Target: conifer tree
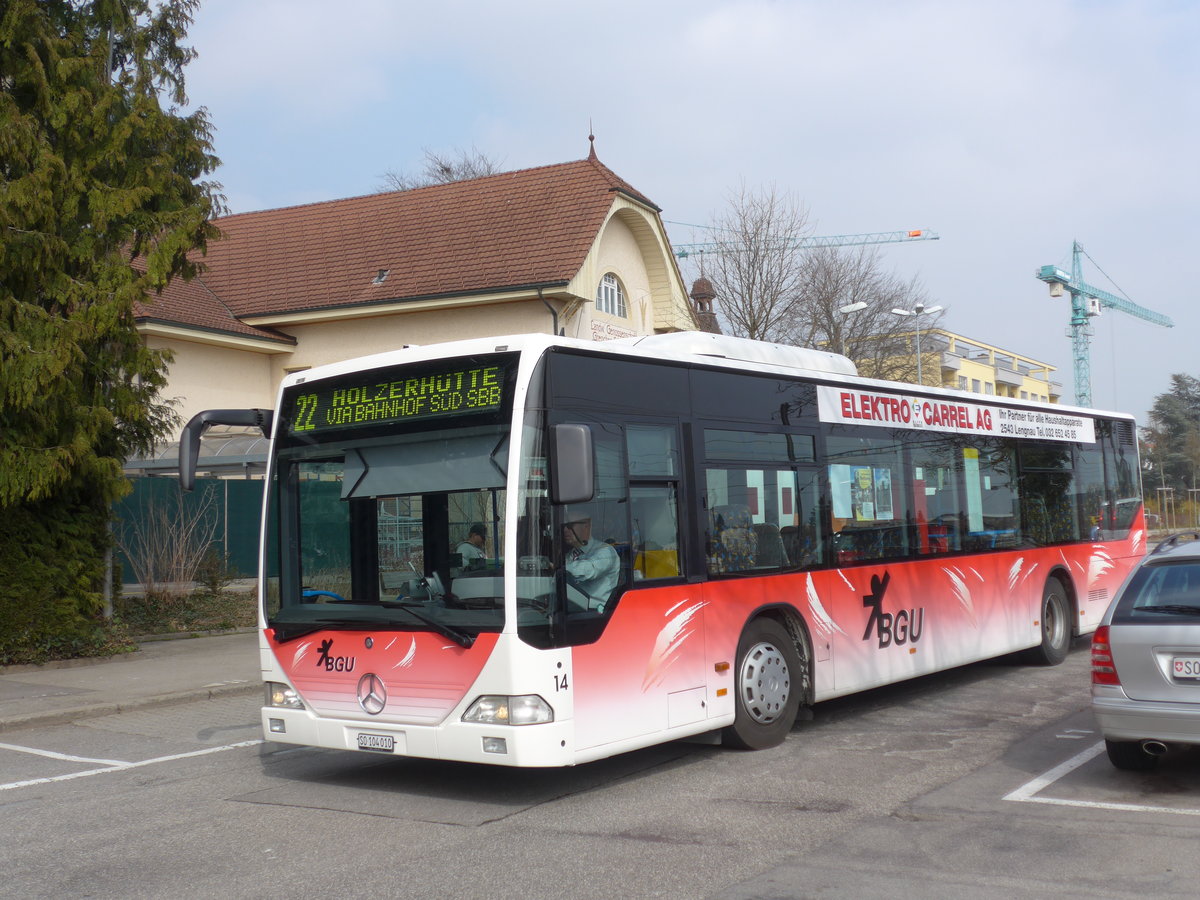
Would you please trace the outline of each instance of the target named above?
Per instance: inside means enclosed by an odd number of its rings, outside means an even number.
[[[206,111],[185,112],[183,69],[195,52],[182,44],[198,0],[6,0],[0,4],[0,664],[18,645],[56,633],[84,630],[98,603],[109,504],[129,489],[121,470],[123,459],[146,450],[173,424],[174,412],[157,395],[165,380],[166,355],[146,348],[134,328],[135,302],[151,300],[172,278],[194,274],[196,258],[216,232],[209,219],[221,209],[219,186],[203,179],[217,167]]]

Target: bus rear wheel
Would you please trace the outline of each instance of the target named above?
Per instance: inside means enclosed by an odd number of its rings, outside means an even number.
[[[739,640],[735,678],[735,723],[725,730],[723,740],[727,746],[755,750],[773,747],[783,742],[795,722],[801,699],[801,687],[804,682],[800,658],[791,637],[782,625],[771,619],[757,619],[747,626]]]
[[[1040,665],[1057,665],[1064,661],[1069,651],[1073,627],[1072,604],[1060,579],[1052,577],[1047,580],[1043,593],[1040,622],[1042,639],[1040,645],[1029,650],[1027,657],[1030,662]]]

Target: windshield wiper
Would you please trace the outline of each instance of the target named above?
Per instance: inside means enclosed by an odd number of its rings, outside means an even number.
[[[1180,604],[1171,604],[1160,606],[1152,606],[1142,607],[1137,610],[1140,612],[1164,613],[1197,616],[1200,616],[1200,606]]]
[[[268,623],[273,630],[276,641],[282,643],[331,627],[338,628],[349,628],[366,629],[371,627],[359,620],[353,620],[341,618],[325,618],[293,623]]]
[[[379,623],[360,620],[332,617],[325,617],[294,623],[279,623],[272,625],[277,643],[283,643],[328,628],[344,628],[370,630],[377,628]],[[407,613],[436,632],[465,648],[470,648],[476,640],[475,636],[467,634],[442,623],[415,610],[408,604],[392,602],[383,602],[378,605],[391,609],[398,609]]]
[[[345,628],[367,630],[377,628],[379,623],[339,618],[322,618],[295,623],[279,623],[272,625],[277,642],[282,643],[328,628]],[[470,648],[476,640],[475,636],[464,633],[424,615],[404,604],[386,602],[379,604],[385,608],[402,610],[443,636],[466,648]]]
[[[460,631],[420,612],[415,608],[418,604],[393,601],[381,601],[380,606],[389,609],[398,609],[405,612],[443,636],[452,640],[465,648],[470,648],[475,641],[476,637]]]

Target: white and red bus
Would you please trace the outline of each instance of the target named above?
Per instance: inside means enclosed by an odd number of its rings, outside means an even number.
[[[843,356],[705,334],[681,333],[597,343],[533,334],[399,350],[289,375],[273,412],[212,410],[189,422],[181,448],[181,479],[191,482],[200,434],[209,423],[261,424],[272,437],[261,561],[261,658],[268,692],[261,720],[269,740],[330,748],[518,766],[566,766],[701,733],[720,732],[735,747],[764,748],[784,740],[801,710],[830,698],[1017,651],[1050,665],[1064,659],[1073,636],[1094,630],[1119,583],[1146,548],[1134,421],[1124,415],[863,379]]]

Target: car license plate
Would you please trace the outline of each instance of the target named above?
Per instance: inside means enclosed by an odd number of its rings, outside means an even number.
[[[358,749],[377,752],[383,752],[390,753],[394,751],[394,736],[388,735],[365,733],[359,733],[357,736],[357,743]]]
[[[1172,663],[1172,668],[1175,679],[1200,682],[1200,657],[1174,657]]]

